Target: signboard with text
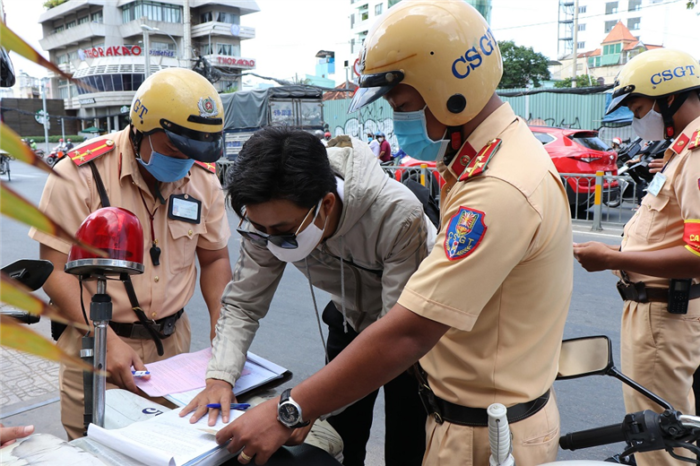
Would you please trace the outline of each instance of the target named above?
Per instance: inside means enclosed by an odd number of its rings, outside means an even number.
[[[137,45],[123,45],[121,46],[99,47],[95,47],[88,49],[79,50],[78,54],[81,60],[85,60],[87,58],[112,57],[129,56],[141,56],[143,52],[142,48]],[[175,51],[171,50],[150,50],[148,55],[155,56],[163,56],[173,58],[175,58]]]

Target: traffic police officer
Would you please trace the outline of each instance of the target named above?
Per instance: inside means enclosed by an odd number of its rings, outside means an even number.
[[[554,460],[558,449],[559,415],[551,388],[555,378],[564,325],[572,291],[573,266],[570,217],[565,192],[549,156],[521,119],[494,94],[503,72],[499,48],[483,17],[464,1],[407,0],[390,9],[368,33],[359,65],[363,73],[352,107],[356,109],[384,95],[394,110],[394,131],[402,149],[415,158],[436,160],[446,183],[442,191],[441,228],[432,251],[406,285],[396,305],[384,317],[367,328],[351,345],[326,367],[296,387],[278,402],[259,405],[216,434],[220,444],[230,439],[229,451],[242,451],[238,461],[262,463],[291,436],[289,428],[329,412],[360,397],[399,374],[419,359],[425,387],[424,395],[430,414],[426,426],[427,451],[422,462],[427,465],[487,465],[489,449],[486,408],[495,401],[507,405],[514,439],[514,453],[517,464],[528,466]]]
[[[695,371],[700,365],[700,300],[696,299],[700,294],[700,209],[700,101],[700,67],[696,59],[684,52],[667,49],[658,49],[640,54],[625,65],[615,82],[613,97],[607,113],[625,105],[634,113],[633,130],[645,140],[676,139],[663,156],[664,166],[649,185],[641,207],[625,227],[621,247],[592,242],[573,246],[576,257],[588,271],[613,270],[620,278],[618,288],[624,301],[621,337],[621,365],[625,374],[662,397],[682,413],[695,414],[691,388]],[[625,386],[624,395],[626,410],[630,413],[648,409],[660,412],[660,407],[642,395]],[[663,451],[635,455],[638,465],[669,465],[684,464]]]
[[[213,164],[222,154],[223,107],[215,88],[203,77],[187,69],[167,69],[155,73],[138,88],[131,107],[131,125],[120,132],[84,144],[68,154],[70,160],[58,163],[54,169],[63,179],[53,176],[48,178],[40,204],[40,210],[51,213],[66,231],[75,231],[91,212],[108,205],[124,208],[134,213],[143,225],[145,273],[133,277],[133,294],[116,282],[107,289],[113,300],[113,316],[107,338],[107,369],[111,374],[110,382],[137,393],[131,370],[145,370],[144,364],[190,351],[190,323],[183,309],[194,293],[197,272],[194,258],[199,260],[201,271],[201,289],[209,311],[212,337],[220,311],[220,298],[231,274],[227,244],[230,236],[222,192]],[[83,323],[78,280],[63,271],[71,244],[33,229],[29,235],[41,243],[40,256],[54,263],[54,271],[44,286],[46,292],[65,317]],[[81,371],[62,365],[60,371],[61,411],[63,424],[71,440],[83,434],[83,384]],[[68,353],[77,356],[81,347],[81,332],[69,326],[58,339],[58,346]],[[96,291],[94,281],[84,282],[83,300],[88,301]],[[153,337],[147,326],[159,336]]]

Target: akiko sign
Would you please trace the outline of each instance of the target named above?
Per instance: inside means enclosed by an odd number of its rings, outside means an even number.
[[[90,49],[79,50],[78,54],[82,61],[88,58],[130,56],[141,56],[143,52],[142,48],[137,45],[125,45],[124,46],[94,47]],[[170,50],[150,50],[150,55],[158,56],[175,57],[175,52]]]
[[[217,63],[220,65],[224,65],[233,66],[241,68],[247,68],[251,69],[255,68],[255,59],[246,59],[233,57],[221,56],[217,56]]]

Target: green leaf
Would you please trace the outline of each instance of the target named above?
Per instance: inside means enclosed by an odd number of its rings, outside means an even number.
[[[28,164],[32,165],[49,173],[53,172],[51,168],[47,164],[37,157],[27,144],[23,143],[20,137],[10,128],[6,125],[0,122],[0,148],[10,154],[17,159]],[[58,173],[54,173],[59,177]]]

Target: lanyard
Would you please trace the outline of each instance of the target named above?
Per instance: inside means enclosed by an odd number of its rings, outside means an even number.
[[[155,214],[159,206],[156,203],[156,206],[152,213],[150,211],[147,206],[144,198],[140,189],[139,188],[139,193],[143,204],[145,209],[149,216],[150,222],[150,226],[152,245],[149,251],[153,265],[156,266],[160,265],[159,258],[161,253],[161,249],[157,246],[158,242],[155,238],[154,227],[153,223]]]

